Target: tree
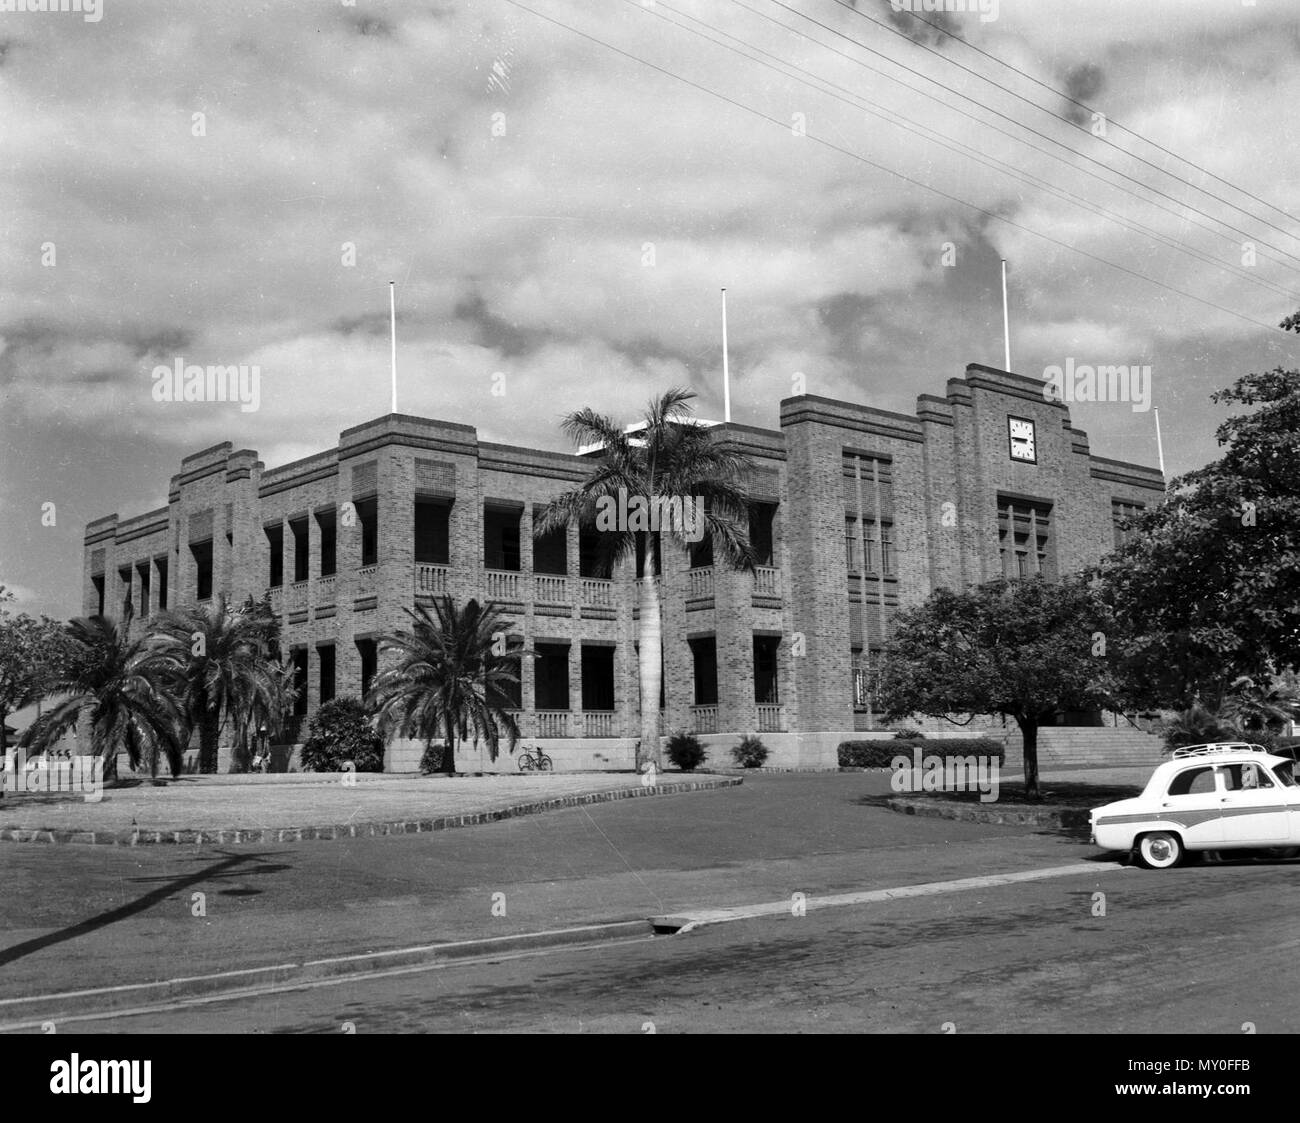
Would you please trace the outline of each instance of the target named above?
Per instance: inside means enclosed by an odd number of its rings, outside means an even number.
[[[235,609],[222,593],[206,605],[163,614],[155,619],[151,643],[182,667],[182,706],[190,723],[199,732],[199,772],[216,773],[221,732],[228,726],[233,736],[235,769],[247,768],[252,732],[262,724],[278,728],[288,707],[287,680],[280,663],[278,649],[279,623],[266,598],[255,602],[251,597]]]
[[[455,774],[455,744],[470,737],[487,742],[491,761],[497,760],[502,735],[512,753],[519,734],[516,720],[507,708],[509,688],[519,683],[518,663],[528,652],[507,646],[510,624],[491,601],[483,605],[472,598],[461,611],[448,595],[434,600],[434,615],[421,605],[407,612],[413,627],[382,636],[379,650],[397,658],[376,674],[366,700],[385,739],[395,735],[424,741],[426,752],[434,737],[443,737],[442,771]]]
[[[383,741],[371,726],[362,702],[357,698],[345,697],[334,699],[320,706],[311,720],[308,737],[301,750],[300,759],[304,770],[337,772],[342,770],[350,762],[357,772],[383,772]]]
[[[67,671],[76,651],[68,642],[63,626],[59,622],[43,616],[38,620],[25,613],[12,615],[2,606],[15,600],[13,594],[0,584],[0,731],[10,715],[48,697],[53,679]],[[0,732],[0,749],[4,743]]]
[[[689,403],[696,395],[687,389],[671,389],[649,404],[642,427],[628,434],[609,418],[588,408],[569,414],[562,423],[563,432],[577,445],[600,445],[586,481],[551,501],[534,524],[536,537],[573,525],[604,530],[607,566],[640,553],[643,558],[638,633],[640,696],[640,738],[637,765],[649,760],[661,768],[657,705],[662,683],[662,621],[657,561],[664,538],[689,551],[701,532],[709,541],[712,555],[737,568],[753,571],[754,561],[748,535],[749,503],[742,481],[753,465],[747,456],[719,442],[711,429],[693,423]],[[616,507],[630,515],[608,528],[598,516]],[[682,511],[682,518],[655,517],[665,511]],[[704,503],[702,512],[695,508],[696,497]]]
[[[1037,735],[1040,726],[1064,710],[1088,709],[1108,705],[1112,693],[1105,650],[1108,619],[1103,603],[1088,582],[1078,576],[1054,583],[1037,576],[1019,579],[999,579],[958,592],[941,587],[921,606],[900,614],[882,664],[880,700],[891,721],[916,713],[953,720],[952,714],[1000,714],[1014,718],[1022,734],[1026,794],[1038,799]]]
[[[131,768],[138,769],[144,761],[156,776],[159,758],[166,757],[173,775],[179,774],[188,733],[185,715],[175,699],[182,669],[174,659],[142,639],[129,639],[129,619],[118,624],[103,616],[72,619],[65,629],[73,653],[64,670],[48,680],[49,692],[63,697],[29,726],[20,740],[20,746],[35,753],[46,752],[82,719],[87,723],[92,754],[105,758],[107,775],[113,775],[118,751],[125,748]]]
[[[1142,704],[1183,710],[1198,702],[1217,712],[1229,700],[1242,676],[1258,682],[1300,666],[1300,422],[1300,371],[1277,370],[1241,377],[1231,388],[1212,394],[1212,400],[1253,407],[1253,412],[1229,417],[1215,434],[1225,452],[1218,460],[1173,482],[1167,502],[1136,520],[1132,539],[1103,563],[1100,570],[1123,641],[1122,667],[1128,695]]]

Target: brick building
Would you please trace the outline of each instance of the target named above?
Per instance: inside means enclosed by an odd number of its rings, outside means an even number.
[[[1062,403],[1045,400],[1039,380],[972,364],[941,396],[921,394],[914,416],[806,395],[781,402],[780,431],[728,424],[718,432],[753,458],[751,536],[763,562],[753,576],[713,566],[707,542],[685,555],[666,549],[662,558],[665,678],[662,729],[692,729],[720,748],[747,731],[761,731],[778,765],[831,766],[843,732],[873,727],[869,673],[898,609],[921,602],[934,588],[979,582],[1003,574],[1063,574],[1095,561],[1116,543],[1121,516],[1160,501],[1165,483],[1156,469],[1095,457]],[[594,534],[579,531],[533,540],[534,513],[550,499],[583,478],[590,463],[579,456],[481,442],[471,426],[393,414],[344,431],[336,448],[268,470],[254,452],[223,443],[183,459],[166,507],[126,521],[111,515],[90,523],[85,536],[83,611],[118,615],[129,596],[137,617],[227,591],[236,600],[270,591],[302,690],[299,719],[333,696],[361,694],[376,668],[378,638],[405,623],[403,609],[439,593],[497,601],[538,657],[525,661],[518,705],[525,739],[542,739],[560,768],[630,765],[638,724],[636,566],[599,576]],[[419,747],[398,743],[389,749],[389,768],[414,769]],[[460,748],[461,767],[476,767],[472,751]]]

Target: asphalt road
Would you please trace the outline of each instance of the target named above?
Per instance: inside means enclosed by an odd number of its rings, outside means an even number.
[[[67,1024],[66,1029],[137,1033],[264,1032],[500,1031],[691,1032],[750,1030],[937,1032],[1025,1031],[1238,1033],[1247,1021],[1264,1033],[1300,1030],[1300,905],[1294,891],[1300,862],[1208,865],[1164,872],[1121,869],[1076,835],[897,815],[871,803],[888,782],[877,774],[754,777],[739,789],[596,806],[433,835],[229,848],[0,846],[0,997],[25,996],[456,939],[472,939],[646,916],[679,909],[746,904],[1051,867],[1091,861],[1093,869],[1067,877],[733,923],[673,936],[474,962]],[[494,894],[503,894],[507,915],[493,915]],[[1094,915],[1096,892],[1105,892],[1105,916]]]
[[[1259,1034],[1300,1031],[1299,908],[1295,892],[1300,862],[1217,866],[1157,873],[1128,869],[878,904],[808,912],[807,916],[737,922],[680,935],[474,963],[79,1024],[75,1030],[135,1033],[544,1032],[645,1032],[1142,1033],[1240,1034],[1249,1022]],[[1105,892],[1105,916],[1094,915],[1096,892]]]

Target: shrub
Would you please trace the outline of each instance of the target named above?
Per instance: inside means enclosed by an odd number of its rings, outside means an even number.
[[[910,729],[900,729],[895,734],[895,740],[925,740],[925,734],[919,730]]]
[[[441,772],[443,767],[443,748],[441,744],[429,743],[424,750],[419,765],[420,772],[425,775]]]
[[[1198,703],[1185,710],[1178,712],[1162,723],[1161,734],[1165,744],[1165,752],[1191,745],[1228,741],[1252,740],[1222,718]]]
[[[731,751],[733,758],[738,766],[745,768],[758,768],[763,765],[769,754],[769,750],[757,736],[747,734]]]
[[[667,744],[667,755],[674,766],[683,771],[692,771],[705,760],[705,748],[696,737],[684,732],[677,732],[670,737]]]
[[[910,746],[899,745],[898,739],[886,740],[842,742],[837,748],[840,767],[873,767],[888,768],[895,757],[910,754],[906,751]],[[1002,742],[989,738],[962,738],[926,741],[922,758],[936,757],[943,758],[973,756],[982,756],[996,759],[1001,766],[1005,760],[1005,747]]]
[[[383,741],[371,727],[362,703],[356,698],[337,698],[322,705],[310,721],[308,736],[299,755],[303,771],[328,772],[343,771],[346,762],[352,762],[357,772],[383,772]]]

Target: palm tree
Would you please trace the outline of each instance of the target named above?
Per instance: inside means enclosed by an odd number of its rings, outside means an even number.
[[[102,615],[71,620],[65,628],[71,650],[66,669],[55,675],[48,685],[48,695],[62,698],[27,729],[19,742],[24,749],[45,753],[83,718],[87,723],[93,755],[105,758],[106,774],[115,775],[117,752],[124,747],[133,770],[146,761],[155,777],[160,756],[165,756],[174,776],[179,774],[188,733],[185,715],[176,700],[182,667],[144,639],[129,639],[129,615],[120,625]]]
[[[262,723],[278,727],[289,705],[285,674],[280,664],[278,648],[279,623],[266,598],[255,603],[250,596],[243,605],[235,609],[221,593],[210,604],[162,614],[155,620],[152,644],[182,667],[182,705],[191,725],[199,731],[199,772],[216,773],[220,735],[228,725],[234,738],[236,768],[247,767],[249,733]]]
[[[407,611],[413,627],[381,638],[381,651],[396,654],[397,660],[377,673],[365,702],[376,715],[379,729],[386,739],[393,735],[423,740],[426,750],[435,736],[444,738],[442,770],[449,775],[455,773],[455,745],[471,736],[487,743],[491,760],[496,761],[503,734],[512,753],[520,732],[509,709],[508,687],[519,683],[518,662],[527,652],[515,648],[507,653],[503,641],[511,626],[494,604],[471,600],[459,611],[451,597],[445,595],[434,600],[434,616],[423,605]]]
[[[597,510],[638,497],[646,510],[662,510],[663,502],[704,500],[703,527],[715,554],[734,567],[753,571],[754,559],[748,536],[749,501],[742,481],[753,465],[749,458],[717,441],[711,429],[693,423],[689,403],[696,393],[675,387],[649,403],[642,425],[627,433],[609,418],[588,408],[569,414],[562,423],[563,432],[577,445],[600,445],[601,450],[586,481],[553,500],[535,522],[535,535],[539,537],[573,524],[589,527],[597,524]],[[682,521],[660,519],[654,528],[641,530],[629,524],[608,532],[605,541],[610,563],[643,553],[638,644],[640,691],[640,739],[637,755],[638,768],[647,760],[661,766],[657,705],[662,683],[662,620],[656,560],[664,537],[688,551],[693,547]]]

